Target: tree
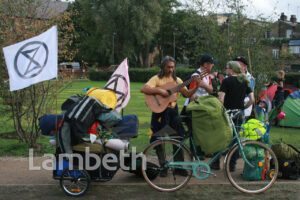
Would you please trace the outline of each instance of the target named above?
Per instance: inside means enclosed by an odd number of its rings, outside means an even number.
[[[73,5],[73,9],[80,14],[73,18],[76,19],[75,26],[80,36],[78,39],[79,49],[79,55],[82,55],[83,59],[92,62],[97,62],[101,65],[115,64],[118,63],[126,57],[131,58],[135,55],[142,58],[141,61],[142,66],[147,67],[149,66],[147,59],[153,48],[151,50],[151,44],[154,38],[154,35],[158,32],[161,12],[161,4],[159,0],[148,1],[134,0],[106,0],[102,1],[84,0],[77,0]]]
[[[49,2],[30,0],[21,1],[15,0],[2,0],[0,3],[0,38],[3,40],[0,40],[1,49],[6,46],[19,42],[39,34],[43,32],[55,24],[58,24],[59,36],[59,58],[65,60],[72,60],[72,56],[76,54],[73,52],[66,51],[67,47],[72,43],[73,33],[74,29],[67,14],[60,16],[55,16],[51,19],[42,15],[50,8],[47,7]],[[57,88],[60,88],[64,84],[61,82],[56,84],[55,82],[49,81],[43,82],[18,91],[9,92],[8,87],[8,75],[3,56],[3,53],[1,52],[0,70],[1,74],[0,80],[1,86],[0,91],[1,99],[4,100],[5,107],[1,106],[1,109],[5,109],[10,108],[10,112],[14,127],[19,137],[20,142],[24,142],[30,147],[34,147],[39,134],[38,119],[43,113],[50,113],[53,107],[53,102]]]

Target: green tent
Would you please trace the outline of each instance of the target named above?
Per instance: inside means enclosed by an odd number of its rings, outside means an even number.
[[[285,101],[283,105],[282,110],[285,113],[286,117],[286,118],[281,120],[279,124],[281,126],[292,127],[296,127],[300,128],[300,91],[296,91],[292,93],[291,93]]]

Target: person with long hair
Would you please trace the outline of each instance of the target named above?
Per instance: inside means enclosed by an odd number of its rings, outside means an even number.
[[[251,91],[250,82],[247,76],[243,73],[242,73],[240,64],[236,61],[229,61],[226,66],[229,71],[230,75],[228,78],[224,79],[220,88],[219,97],[220,102],[223,104],[226,109],[239,109],[243,110],[251,106],[254,102],[254,95],[252,89]],[[233,155],[233,156],[230,162],[230,172],[235,170],[236,161],[239,155],[237,150],[237,154]],[[211,164],[211,168],[216,170],[220,169],[220,160],[218,159]],[[243,116],[239,116],[233,121],[237,127],[241,125]],[[246,105],[244,105],[244,100],[246,94],[250,98]],[[237,129],[238,133],[240,131]]]
[[[170,94],[167,90],[160,87],[170,82],[174,83],[177,85],[183,83],[183,82],[180,78],[176,76],[175,71],[175,59],[170,56],[166,56],[162,61],[160,67],[161,69],[159,73],[151,78],[141,89],[141,92],[148,95],[160,95],[167,98]],[[164,129],[170,134],[172,134],[168,132],[174,132],[178,136],[183,136],[185,131],[181,123],[178,110],[177,102],[175,101],[169,103],[168,107],[161,113],[152,113],[151,124],[151,130],[152,134],[150,142],[154,142],[157,138],[160,130]],[[181,88],[179,92],[188,97],[191,97],[197,90],[200,84],[201,79],[197,77],[196,82],[196,87],[189,90],[185,87]],[[158,147],[156,150],[157,155],[162,163],[164,159],[163,154],[163,148]],[[176,169],[175,173],[185,176],[187,175],[187,171],[180,169]],[[167,169],[161,172],[160,176],[164,177],[167,176]],[[179,160],[183,160],[181,153],[173,159]],[[172,95],[178,96],[178,92]],[[163,163],[160,164],[163,165]]]
[[[236,61],[240,64],[241,72],[247,77],[250,82],[250,87],[252,91],[254,91],[255,83],[255,79],[249,72],[247,68],[248,67],[248,63],[246,58],[242,56],[239,56],[235,58],[234,61]],[[249,118],[252,112],[252,105],[246,109],[244,110],[244,114],[246,118]],[[244,104],[247,104],[248,100],[249,102],[249,98],[246,94],[246,96],[244,100]]]

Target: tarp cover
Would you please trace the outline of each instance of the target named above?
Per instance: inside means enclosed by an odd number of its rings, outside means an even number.
[[[300,92],[298,91],[296,91],[291,94],[288,97],[285,101],[283,105],[282,110],[285,113],[286,117],[286,118],[281,120],[280,122],[280,126],[295,127],[296,127],[300,128]]]
[[[187,112],[192,112],[192,132],[194,141],[196,145],[200,145],[202,150],[205,154],[209,154],[214,153],[224,148],[229,145],[233,135],[231,127],[227,116],[225,112],[225,108],[223,106],[217,98],[213,96],[202,96],[204,97],[199,97],[189,104],[187,108]]]

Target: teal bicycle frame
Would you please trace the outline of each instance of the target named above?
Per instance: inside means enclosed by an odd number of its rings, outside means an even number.
[[[240,113],[238,111],[234,116],[232,112],[229,117],[229,121],[233,130],[234,135],[231,142],[235,141],[236,140],[238,142],[233,145],[230,145],[227,147],[221,150],[212,157],[208,162],[209,163],[202,162],[196,152],[196,148],[191,134],[188,134],[190,135],[184,137],[180,144],[179,148],[178,148],[170,159],[171,160],[173,160],[176,155],[177,155],[184,145],[186,141],[190,138],[191,143],[193,152],[192,152],[195,157],[197,161],[189,162],[177,162],[179,161],[173,162],[168,162],[166,163],[166,167],[179,168],[179,169],[192,170],[195,177],[200,180],[206,179],[212,173],[215,177],[216,175],[215,174],[210,172],[210,168],[209,165],[215,161],[221,155],[228,150],[230,150],[236,146],[237,144],[240,148],[241,155],[246,164],[254,168],[255,166],[249,162],[245,155],[243,146],[239,135],[237,132],[236,127],[233,122],[232,118],[236,116],[236,115]],[[207,170],[200,169],[202,173],[203,173],[207,174],[204,176],[199,176],[197,173],[197,168],[202,166],[206,168]],[[190,166],[192,167],[181,167],[185,165]],[[231,112],[237,111],[238,110],[234,110]],[[161,140],[164,140],[164,138],[161,138]]]

